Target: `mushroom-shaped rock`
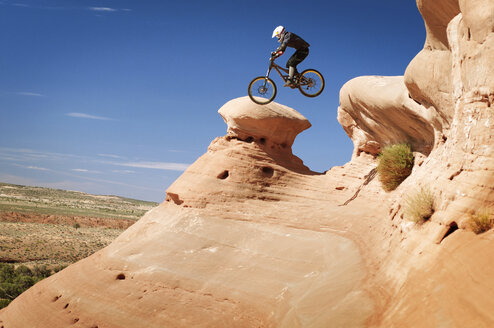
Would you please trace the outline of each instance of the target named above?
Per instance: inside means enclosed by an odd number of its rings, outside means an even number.
[[[292,108],[273,102],[266,105],[260,105],[253,102],[247,97],[242,97],[231,100],[221,107],[218,112],[223,118],[228,127],[227,132],[228,136],[237,138],[243,140],[261,140],[261,143],[271,143],[291,147],[295,139],[298,134],[311,126],[310,122],[303,116]]]
[[[253,103],[248,96],[231,100],[218,110],[227,125],[227,136],[215,138],[209,146],[207,153],[198,159],[168,188],[166,201],[188,207],[201,208],[215,203],[220,204],[233,199],[246,199],[267,198],[278,199],[282,192],[277,188],[276,195],[272,195],[266,188],[282,177],[288,178],[295,172],[306,175],[314,174],[298,157],[292,154],[291,147],[297,134],[311,126],[308,120],[296,111],[286,106],[274,103],[264,106]]]

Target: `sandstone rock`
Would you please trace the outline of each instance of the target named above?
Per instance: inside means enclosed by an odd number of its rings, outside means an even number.
[[[228,126],[227,135],[233,137],[243,140],[257,140],[262,143],[268,143],[280,145],[284,148],[291,147],[297,135],[304,130],[309,128],[311,125],[308,120],[299,113],[289,107],[276,103],[272,103],[265,105],[252,104],[252,102],[247,96],[229,101],[222,107],[218,111],[225,121]]]
[[[418,0],[417,4],[425,20],[427,36],[424,48],[410,64],[403,77],[361,77],[348,82],[342,89],[338,119],[354,143],[352,160],[343,166],[331,168],[323,174],[313,172],[292,154],[291,147],[297,134],[310,126],[306,119],[293,110],[281,105],[258,106],[244,98],[232,100],[219,110],[228,126],[227,136],[215,139],[207,150],[167,191],[167,200],[147,214],[105,249],[37,284],[0,312],[0,326],[9,327],[308,327],[494,327],[494,265],[494,230],[478,236],[468,230],[469,215],[483,206],[491,206],[494,201],[494,73],[494,13],[492,0]],[[408,141],[416,152],[416,163],[411,175],[393,192],[385,193],[375,177],[376,155],[385,144]],[[435,211],[430,220],[420,226],[404,219],[405,198],[421,187],[429,188],[434,196]]]
[[[382,326],[407,326],[436,327],[444,324],[456,327],[490,326],[494,324],[494,317],[489,310],[492,306],[492,293],[482,293],[492,289],[492,283],[484,277],[494,274],[494,267],[486,263],[492,260],[492,232],[480,237],[466,231],[470,214],[485,206],[491,206],[494,200],[493,186],[494,180],[494,136],[491,123],[493,119],[492,101],[494,88],[493,77],[494,58],[493,29],[494,14],[492,1],[460,1],[458,10],[455,14],[457,5],[450,1],[418,1],[427,26],[427,40],[423,51],[410,63],[405,74],[405,83],[412,98],[437,114],[439,124],[430,124],[434,129],[434,147],[430,153],[397,190],[396,201],[391,217],[397,228],[405,222],[400,214],[403,210],[405,198],[420,186],[430,188],[435,196],[436,211],[430,221],[420,228],[391,233],[402,237],[399,242],[391,238],[390,243],[394,248],[389,257],[380,267],[383,273],[393,278],[399,302],[392,302],[383,317]],[[352,97],[363,98],[367,109],[374,100],[365,98],[366,93],[359,90]],[[444,12],[436,10],[437,5],[445,8]],[[431,242],[440,244],[434,247]]]
[[[16,326],[57,327],[69,325],[108,327],[305,327],[325,327],[329,321],[338,326],[362,326],[373,317],[374,310],[379,308],[378,297],[367,282],[366,258],[359,244],[345,233],[349,230],[358,232],[357,222],[339,221],[340,205],[362,189],[362,178],[374,165],[372,157],[361,156],[346,168],[330,170],[325,175],[310,171],[290,150],[295,135],[309,126],[307,120],[293,110],[277,104],[260,108],[245,97],[228,103],[220,111],[228,125],[229,135],[215,139],[207,150],[167,191],[167,201],[148,213],[105,249],[38,284],[22,295],[0,314],[0,322],[8,327]],[[368,212],[357,209],[353,213],[359,215],[359,223],[369,220]],[[273,134],[273,122],[275,129],[285,127],[289,132],[281,136]],[[361,197],[350,204],[360,204],[366,197]],[[333,203],[335,207],[328,209],[327,203]],[[337,189],[344,182],[345,189]]]
[[[430,0],[417,0],[417,5],[424,19],[427,33],[424,48],[410,63],[407,68],[405,74],[405,83],[412,98],[432,111],[437,111],[437,114],[442,118],[441,127],[435,127],[440,130],[448,129],[453,116],[453,85],[451,73],[451,51],[447,36],[447,27],[449,23],[459,12],[458,0],[444,0],[440,1]]]
[[[494,325],[494,317],[489,309],[493,307],[491,294],[492,284],[487,277],[494,274],[492,263],[493,234],[490,232],[480,237],[468,231],[470,215],[482,207],[491,206],[494,200],[494,136],[492,132],[494,88],[493,78],[494,60],[494,3],[490,1],[424,1],[416,1],[426,23],[427,37],[424,48],[408,66],[402,83],[398,77],[361,77],[348,82],[341,90],[338,119],[354,143],[353,161],[364,151],[375,155],[385,143],[406,141],[422,154],[411,175],[395,192],[395,205],[390,209],[391,229],[387,238],[389,247],[388,256],[379,266],[379,274],[390,277],[391,289],[396,291],[379,325],[387,327],[437,327],[443,325],[454,327],[477,327]],[[403,215],[406,198],[422,186],[433,191],[436,211],[430,221],[419,227],[409,226]],[[412,125],[422,121],[429,130],[427,134]],[[407,92],[416,104],[404,101]],[[408,131],[402,132],[401,126],[413,127]],[[424,151],[424,144],[432,147]],[[429,136],[420,140],[416,136]]]
[[[354,143],[354,151],[353,156],[357,156],[362,152],[377,155],[383,147],[390,144],[407,142],[412,145],[415,150],[427,154],[432,150],[435,139],[433,125],[437,124],[438,118],[434,116],[436,112],[422,106],[410,98],[402,77],[385,77],[369,76],[356,78],[346,83],[340,91],[340,106],[338,110],[338,120]]]

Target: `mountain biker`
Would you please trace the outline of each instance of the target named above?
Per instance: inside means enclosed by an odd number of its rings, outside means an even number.
[[[300,37],[294,33],[286,31],[283,26],[278,26],[273,30],[272,38],[277,37],[278,41],[281,45],[273,52],[272,51],[272,55],[275,59],[283,54],[287,47],[295,48],[296,50],[294,54],[287,60],[286,66],[289,70],[289,76],[287,81],[283,87],[294,87],[293,78],[296,72],[297,76],[298,74],[296,67],[308,56],[309,52],[309,44]]]

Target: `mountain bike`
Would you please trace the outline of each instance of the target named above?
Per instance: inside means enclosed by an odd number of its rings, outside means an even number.
[[[289,70],[282,67],[276,64],[274,60],[278,57],[271,56],[270,63],[266,76],[260,76],[255,78],[249,83],[248,90],[248,94],[251,100],[256,103],[262,105],[267,104],[274,100],[277,93],[277,88],[275,83],[269,76],[269,75],[273,68],[280,76],[285,83],[288,81],[288,76]],[[315,97],[321,94],[324,88],[325,84],[323,75],[315,69],[305,69],[302,73],[294,75],[291,87],[293,89],[298,88],[302,94],[308,97]]]

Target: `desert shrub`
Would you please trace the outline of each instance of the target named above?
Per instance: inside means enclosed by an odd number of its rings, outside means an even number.
[[[428,188],[421,188],[420,190],[412,194],[406,198],[404,213],[407,218],[412,221],[417,223],[421,223],[427,220],[431,217],[434,212],[434,199],[431,192]]]
[[[0,282],[5,281],[11,281],[15,276],[15,270],[13,265],[5,263],[0,263]]]
[[[79,223],[76,223],[72,226],[76,229],[79,229],[81,227]]]
[[[492,213],[491,209],[487,208],[482,208],[470,215],[469,225],[473,232],[479,234],[487,231],[491,229],[494,225],[494,220],[492,217]]]
[[[377,169],[378,175],[383,187],[387,191],[391,191],[397,188],[401,182],[407,178],[412,172],[414,157],[410,145],[406,144],[395,144],[384,148],[378,157],[379,161]]]
[[[28,267],[24,265],[20,265],[15,269],[15,273],[18,277],[20,275],[27,276],[33,276],[33,272]]]
[[[52,271],[45,265],[39,265],[41,266],[37,266],[33,267],[32,272],[33,272],[33,276],[37,277],[41,277],[44,278],[49,277],[52,273]]]
[[[12,264],[0,263],[0,308],[6,307],[9,303],[26,290],[39,281],[51,275],[52,271],[45,266],[37,266],[31,269],[21,264],[16,270]]]
[[[55,266],[53,269],[53,272],[56,273],[66,268],[68,266],[66,265],[57,265],[59,266]]]

